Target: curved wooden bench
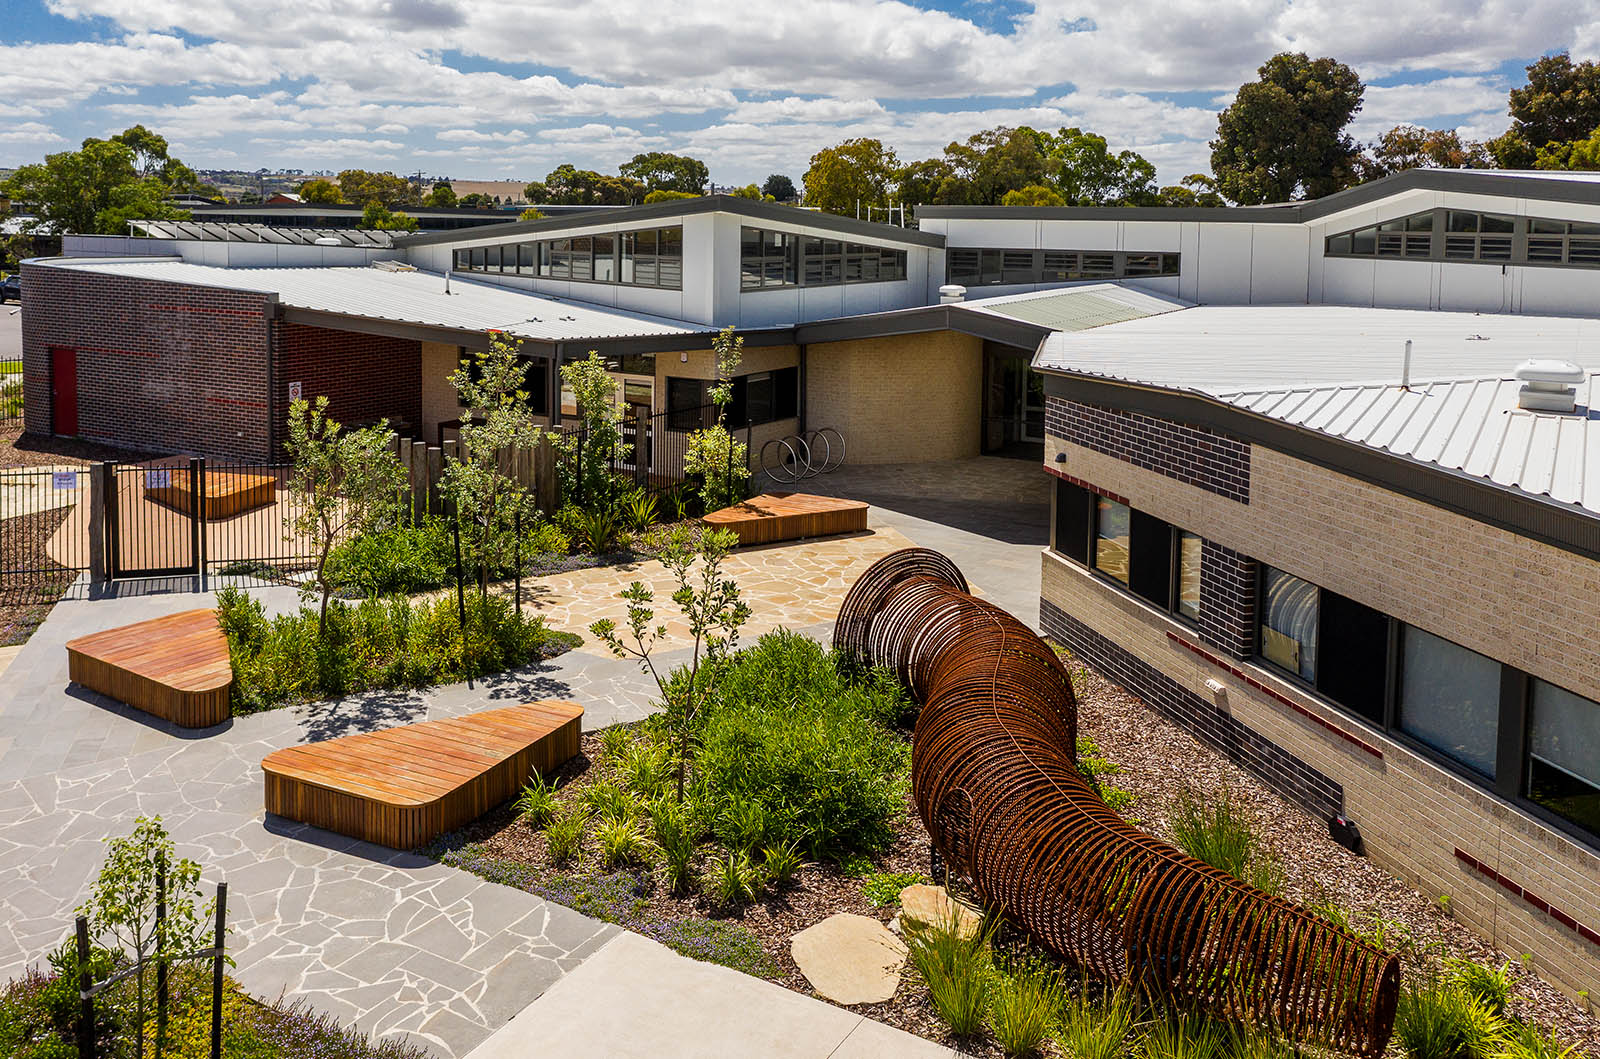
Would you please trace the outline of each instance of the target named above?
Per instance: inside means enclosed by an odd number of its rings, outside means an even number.
[[[233,678],[227,641],[212,609],[197,609],[87,635],[68,642],[69,677],[79,684],[182,727],[197,728],[220,724],[230,717],[230,690]]]
[[[401,849],[416,847],[467,823],[515,795],[533,772],[547,773],[578,754],[583,708],[569,701],[543,700],[530,704],[494,709],[459,717],[424,722],[276,750],[263,759],[266,811],[359,839]]]
[[[864,502],[799,493],[769,493],[703,516],[702,523],[713,528],[732,530],[738,534],[740,546],[863,531],[867,528],[868,505]]]

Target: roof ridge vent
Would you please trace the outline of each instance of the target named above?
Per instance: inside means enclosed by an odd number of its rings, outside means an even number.
[[[1573,413],[1576,407],[1576,386],[1588,378],[1585,369],[1571,362],[1553,359],[1529,359],[1518,365],[1514,373],[1515,378],[1523,383],[1519,390],[1518,407],[1525,410],[1564,413]]]

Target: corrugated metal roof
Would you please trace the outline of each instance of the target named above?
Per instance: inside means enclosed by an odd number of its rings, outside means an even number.
[[[1162,297],[1137,289],[1109,283],[1087,285],[965,301],[957,304],[963,308],[1001,315],[1065,332],[1074,332],[1187,308],[1191,303]]]
[[[284,245],[313,245],[319,240],[335,239],[336,245],[387,249],[393,245],[391,232],[365,229],[297,228],[274,227],[269,225],[229,222],[132,220],[128,224],[138,233],[147,237],[162,239],[264,243]]]
[[[73,259],[37,263],[58,267],[167,282],[275,293],[281,305],[341,315],[463,331],[497,330],[544,342],[708,333],[712,330],[702,325],[529,293],[452,276],[448,295],[440,273],[349,267],[265,268],[225,268],[161,259],[134,262]]]
[[[1250,411],[1405,457],[1487,479],[1496,484],[1600,512],[1600,410],[1593,409],[1597,374],[1578,387],[1578,410],[1569,414],[1525,411],[1516,407],[1521,383],[1506,377],[1448,380],[1402,388],[1396,385],[1359,385],[1258,390],[1219,395],[1223,400]]]

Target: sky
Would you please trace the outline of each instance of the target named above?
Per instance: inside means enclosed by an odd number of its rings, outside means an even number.
[[[1400,122],[1452,129],[1481,140],[1506,130],[1506,96],[1533,58],[1566,49],[1577,59],[1600,58],[1600,4],[1590,0],[1178,0],[1088,3],[1083,0],[922,0],[648,0],[298,0],[285,4],[223,0],[0,0],[0,166],[18,165],[140,122],[170,139],[173,153],[195,168],[377,169],[474,179],[540,179],[562,161],[608,173],[640,151],[673,151],[702,158],[717,184],[745,184],[778,171],[799,181],[814,151],[854,136],[879,137],[905,162],[936,155],[946,143],[997,124],[1087,128],[1152,160],[1163,184],[1206,170],[1217,113],[1266,58],[1285,49],[1332,56],[1354,67],[1369,87],[1351,132],[1366,142]]]

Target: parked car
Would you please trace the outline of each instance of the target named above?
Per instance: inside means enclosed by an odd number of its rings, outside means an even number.
[[[4,303],[7,299],[21,300],[21,278],[20,273],[14,273],[0,280],[0,303]]]

